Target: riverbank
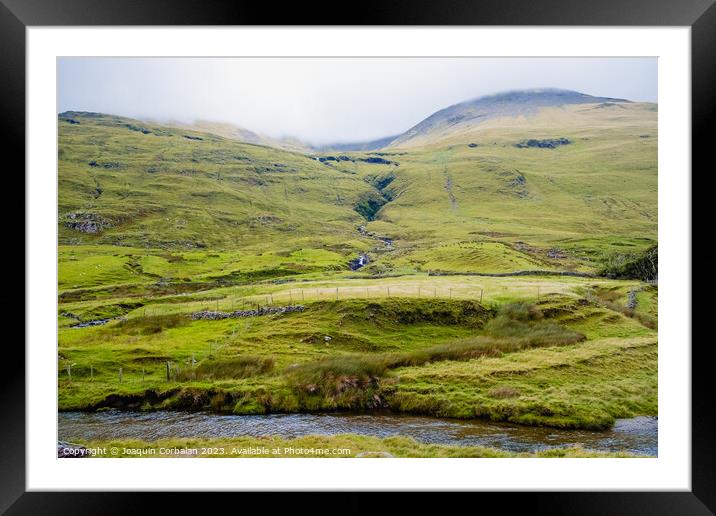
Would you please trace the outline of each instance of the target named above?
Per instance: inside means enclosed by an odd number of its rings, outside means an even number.
[[[168,439],[152,442],[137,440],[119,440],[86,442],[87,457],[106,458],[226,458],[370,458],[511,458],[519,457],[560,458],[633,458],[639,456],[623,452],[599,452],[587,450],[578,446],[556,448],[530,453],[515,453],[494,448],[475,446],[457,446],[421,443],[409,437],[399,436],[383,438],[346,434],[333,436],[309,436],[292,439],[273,437],[241,437],[226,439]]]
[[[58,391],[60,411],[95,411],[103,409],[205,411],[234,415],[389,410],[401,413],[465,419],[479,419],[559,428],[608,429],[619,418],[657,414],[657,333],[653,328],[619,310],[621,299],[626,303],[634,283],[610,283],[609,304],[600,299],[596,286],[573,287],[572,294],[542,294],[535,302],[483,303],[478,300],[426,297],[355,298],[305,302],[303,311],[278,311],[250,317],[191,318],[194,313],[238,313],[215,307],[211,312],[188,303],[189,313],[138,314],[100,326],[78,329],[60,328]],[[656,305],[643,302],[637,308]]]
[[[590,451],[610,453],[620,452],[638,455],[656,455],[658,451],[658,419],[653,417],[639,417],[617,420],[614,426],[607,430],[597,431],[528,426],[477,420],[463,420],[408,415],[386,411],[363,413],[272,414],[266,415],[223,416],[204,412],[187,413],[174,411],[142,412],[127,412],[111,410],[97,413],[60,413],[58,423],[60,441],[79,444],[94,442],[137,440],[149,443],[175,439],[184,440],[223,440],[237,438],[272,438],[293,439],[317,435],[326,436],[356,435],[383,439],[391,437],[409,437],[422,444],[496,449],[511,453],[535,453],[551,449],[580,447]]]
[[[190,411],[208,410],[217,413],[244,415],[248,414],[287,413],[385,408],[402,413],[466,419],[484,419],[559,428],[607,429],[619,418],[657,414],[657,339],[652,337],[602,339],[570,345],[535,349],[466,360],[436,360],[424,365],[407,365],[387,370],[383,377],[354,385],[348,385],[339,392],[309,392],[301,386],[318,386],[312,379],[318,374],[312,369],[295,378],[277,374],[221,381],[221,387],[210,381],[197,380],[168,384],[157,381],[153,387],[140,381],[126,382],[121,385],[84,382],[63,385],[60,394],[60,410],[94,411],[108,408],[150,411],[168,409]],[[354,367],[349,359],[330,367]]]

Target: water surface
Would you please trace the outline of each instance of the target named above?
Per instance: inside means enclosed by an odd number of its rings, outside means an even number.
[[[330,435],[349,433],[380,437],[403,435],[424,443],[493,447],[515,452],[532,452],[557,447],[580,445],[586,449],[598,451],[622,451],[643,455],[657,456],[658,417],[640,417],[618,420],[613,428],[605,431],[567,430],[487,422],[479,420],[466,421],[387,413],[367,414],[323,413],[316,414],[228,415],[166,411],[150,412],[133,412],[110,410],[96,413],[74,412],[59,413],[59,440],[80,443],[95,440],[124,439],[138,439],[149,441],[167,438],[224,438],[242,436],[277,436],[292,438],[313,434]]]

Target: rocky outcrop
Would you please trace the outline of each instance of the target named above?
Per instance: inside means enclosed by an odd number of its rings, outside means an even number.
[[[570,144],[572,142],[566,138],[557,138],[553,139],[540,139],[542,140],[532,139],[524,140],[513,145],[518,148],[546,148],[553,149],[559,146],[564,145]]]
[[[355,163],[356,161],[363,162],[370,164],[381,164],[399,166],[399,163],[395,161],[385,159],[380,157],[354,158],[344,155],[340,155],[338,156],[314,156],[313,159],[325,164],[328,162],[338,162],[342,161]]]
[[[512,189],[513,193],[519,197],[524,198],[528,196],[528,192],[526,184],[526,179],[524,175],[519,171],[515,171],[512,179],[508,182],[508,186]]]
[[[93,234],[98,233],[107,228],[113,227],[112,226],[111,222],[107,219],[96,213],[78,212],[73,212],[66,215],[63,222],[65,226],[71,229],[85,233]]]
[[[363,158],[358,160],[366,163],[373,164],[380,164],[393,165],[397,166],[398,164],[399,163],[393,161],[378,157],[369,157],[367,158]]]
[[[95,159],[87,163],[91,167],[96,168],[115,169],[122,168],[122,164],[118,162],[97,162]]]
[[[547,252],[547,257],[551,259],[563,259],[567,258],[567,254],[561,250],[557,248],[550,248]]]
[[[109,319],[90,320],[92,321],[81,322],[70,326],[72,328],[81,328],[95,326],[103,325],[109,322],[111,319],[107,318]]]
[[[137,126],[133,124],[125,124],[125,126],[129,129],[133,131],[140,132],[143,134],[149,134],[153,132],[149,129],[145,127]]]

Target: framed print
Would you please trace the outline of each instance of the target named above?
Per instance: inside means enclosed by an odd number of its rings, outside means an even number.
[[[712,513],[713,449],[705,419],[710,401],[706,351],[692,336],[692,316],[707,305],[692,305],[692,169],[705,161],[705,128],[713,112],[714,8],[709,1],[677,6],[548,3],[539,8],[516,2],[476,7],[459,1],[450,9],[424,4],[404,13],[392,5],[375,6],[381,26],[360,15],[353,26],[338,25],[326,14],[310,21],[290,9],[271,19],[266,8],[218,4],[205,9],[190,3],[97,6],[87,2],[7,2],[3,10],[3,97],[9,132],[7,149],[26,165],[26,350],[7,370],[2,507],[11,513],[127,511],[122,491],[531,491],[524,500],[542,512],[628,513]]]

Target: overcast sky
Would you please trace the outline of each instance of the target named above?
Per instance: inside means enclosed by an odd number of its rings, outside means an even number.
[[[205,120],[232,123],[273,137],[292,136],[313,144],[368,140],[401,133],[439,109],[483,95],[507,90],[550,87],[576,90],[587,94],[657,102],[657,60],[653,58],[61,58],[58,62],[58,112],[69,110],[93,111],[132,117],[182,121]]]

